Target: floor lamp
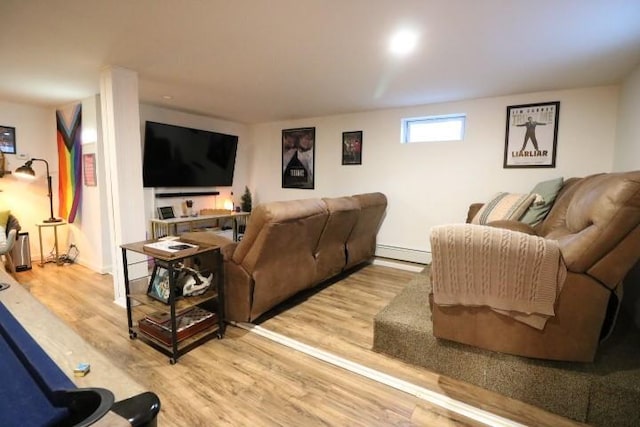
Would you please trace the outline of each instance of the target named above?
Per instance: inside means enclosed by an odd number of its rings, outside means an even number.
[[[45,163],[46,167],[47,180],[48,188],[48,195],[50,203],[50,217],[42,221],[45,223],[55,223],[60,222],[63,220],[54,217],[53,211],[52,188],[52,180],[51,176],[49,172],[49,167],[48,162],[44,159],[33,158],[28,161],[22,166],[16,169],[15,175],[33,179],[36,175],[32,167],[32,163],[35,161],[40,161]]]

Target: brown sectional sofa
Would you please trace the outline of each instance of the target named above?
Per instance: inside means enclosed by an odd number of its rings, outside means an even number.
[[[561,253],[568,270],[565,282],[556,302],[555,316],[551,317],[543,330],[538,330],[500,314],[486,307],[457,306],[438,306],[430,295],[434,336],[494,351],[530,357],[556,360],[590,362],[594,359],[600,340],[608,335],[613,326],[623,293],[622,280],[640,258],[640,171],[619,173],[607,173],[566,180],[548,215],[539,225],[529,228],[529,233],[558,241]],[[475,204],[470,207],[467,221],[474,217],[481,204]],[[523,231],[523,224],[517,224],[516,231]],[[503,227],[509,224],[498,224]]]
[[[224,260],[225,303],[225,318],[232,321],[253,322],[260,316],[297,293],[315,286],[348,269],[371,259],[375,253],[376,236],[386,210],[387,200],[382,193],[369,193],[345,197],[272,202],[259,205],[254,208],[243,238],[240,242],[234,242],[208,231],[192,232],[181,235],[181,240],[205,244],[215,244],[221,246]]]

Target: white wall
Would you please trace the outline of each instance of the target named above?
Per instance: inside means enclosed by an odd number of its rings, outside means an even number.
[[[150,105],[140,104],[141,135],[144,142],[144,126],[146,121],[152,121],[205,130],[228,134],[237,135],[239,139],[233,183],[233,187],[181,188],[169,188],[145,189],[145,210],[147,219],[157,217],[156,206],[172,206],[177,215],[181,213],[186,199],[192,199],[194,203],[193,208],[196,212],[204,208],[222,208],[225,200],[230,198],[233,191],[233,200],[237,206],[240,202],[240,197],[245,187],[249,182],[249,166],[252,157],[251,146],[249,140],[249,130],[246,125],[215,118],[191,114]],[[188,192],[203,191],[220,191],[220,196],[207,196],[172,198],[155,199],[155,192],[180,192],[182,191]],[[151,235],[150,225],[147,220],[149,236]]]
[[[631,74],[626,78],[621,87],[618,114],[618,120],[616,140],[616,149],[614,161],[614,170],[619,171],[632,170],[636,170],[640,169],[640,63]]]
[[[253,158],[250,188],[254,188],[254,203],[278,200],[347,195],[364,192],[380,191],[386,194],[389,202],[386,217],[378,237],[378,244],[417,251],[427,257],[430,250],[428,239],[430,227],[439,224],[464,221],[469,203],[485,201],[498,191],[527,192],[539,181],[560,176],[566,177],[579,176],[612,170],[618,96],[618,87],[611,86],[498,97],[343,115],[259,124],[252,127]],[[560,101],[560,111],[556,168],[503,169],[506,106],[546,101]],[[281,189],[281,129],[316,126],[315,190]],[[466,135],[464,142],[450,142],[400,145],[400,120],[404,117],[446,114],[467,113]],[[363,130],[362,166],[341,166],[341,143],[342,131]]]
[[[54,215],[58,213],[58,170],[55,109],[39,107],[0,101],[0,125],[16,127],[16,155],[6,154],[6,170],[14,171],[32,157],[47,159],[52,177]],[[10,209],[19,220],[22,228],[21,232],[28,232],[33,262],[39,259],[40,249],[36,224],[49,217],[50,212],[45,165],[41,162],[34,162],[33,167],[37,175],[36,180],[22,180],[11,174],[0,179],[0,208]],[[52,250],[54,245],[53,232],[49,229],[43,229],[43,250],[45,258]],[[60,249],[66,252],[67,233],[62,226],[59,230]],[[24,159],[17,158],[24,155]]]
[[[79,208],[79,212],[74,223],[68,225],[69,243],[74,243],[78,251],[76,262],[100,273],[108,273],[111,269],[111,254],[107,208],[104,162],[102,150],[102,136],[100,114],[100,97],[96,95],[82,100],[82,154],[95,154],[96,164],[96,186],[86,186],[84,181],[85,173],[83,163],[82,186],[82,201]]]
[[[379,235],[379,244],[425,253],[429,251],[428,232],[433,225],[463,221],[469,204],[476,201],[484,201],[497,191],[528,191],[538,181],[559,176],[581,176],[613,169],[618,101],[620,105],[621,123],[618,128],[615,168],[619,170],[637,168],[638,124],[629,118],[638,117],[640,92],[640,70],[636,70],[625,83],[619,100],[617,87],[602,87],[509,96],[317,118],[260,124],[252,126],[145,105],[140,106],[141,132],[146,120],[162,122],[238,135],[239,141],[233,188],[216,188],[222,196],[194,198],[195,209],[220,206],[232,190],[237,204],[246,184],[252,190],[255,204],[266,201],[343,195],[382,190],[389,199],[388,212]],[[556,168],[502,169],[506,106],[544,101],[561,101]],[[0,101],[0,125],[16,126],[17,152],[48,159],[52,169],[55,206],[57,202],[57,170],[55,110]],[[316,126],[316,173],[315,190],[281,189],[281,129]],[[48,216],[45,178],[26,183],[8,174],[0,180],[0,204],[8,206],[18,215],[25,231],[29,231],[33,257],[37,259],[39,252],[36,223]],[[404,117],[467,112],[467,132],[464,142],[400,145],[400,119]],[[80,221],[90,221],[95,225],[81,224],[83,237],[75,234],[68,239],[79,245],[83,264],[98,271],[105,269],[90,261],[102,251],[90,235],[106,228],[95,224],[97,211],[101,213],[107,208],[90,187],[83,187],[85,195]],[[364,130],[363,165],[341,166],[341,141],[342,131]],[[156,202],[153,189],[145,189],[146,219],[154,217]],[[161,199],[161,205],[172,204],[177,211],[182,207],[183,199]],[[14,155],[8,155],[8,168],[13,170],[22,164]],[[43,246],[47,255],[53,244],[53,238],[45,233]],[[68,242],[67,232],[62,232],[61,247],[66,250]],[[92,114],[83,105],[86,127]],[[90,143],[84,150],[89,153],[93,149]],[[94,230],[86,232],[85,225]]]

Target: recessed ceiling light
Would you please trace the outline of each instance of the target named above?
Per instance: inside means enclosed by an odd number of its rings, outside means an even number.
[[[391,52],[397,55],[401,56],[406,55],[414,50],[417,44],[418,36],[417,32],[412,30],[404,29],[395,33],[391,38],[389,47]]]
[[[162,95],[162,98],[166,100],[170,100],[173,99],[173,96],[169,95]]]

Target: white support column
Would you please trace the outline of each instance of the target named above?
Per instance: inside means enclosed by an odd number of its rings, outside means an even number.
[[[142,148],[140,132],[140,122],[137,72],[117,67],[111,67],[102,71],[100,81],[103,135],[109,216],[109,225],[111,229],[111,239],[115,301],[119,304],[125,306],[124,273],[120,244],[144,240],[146,236],[146,227],[142,175]],[[130,271],[130,278],[135,274],[144,274]]]

